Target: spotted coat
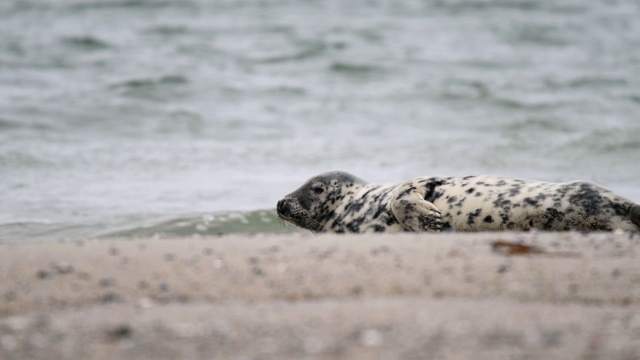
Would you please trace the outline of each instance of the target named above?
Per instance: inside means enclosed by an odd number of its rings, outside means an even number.
[[[312,231],[345,233],[454,230],[459,231],[495,231],[514,230],[518,231],[534,229],[558,231],[576,230],[583,231],[610,231],[616,229],[640,232],[640,206],[597,185],[586,182],[553,183],[486,175],[461,177],[421,177],[397,184],[370,184],[352,175],[342,172],[330,172],[312,178],[299,188],[279,201],[277,207],[278,215],[285,220]]]

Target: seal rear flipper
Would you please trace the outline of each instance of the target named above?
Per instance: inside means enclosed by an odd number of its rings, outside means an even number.
[[[414,232],[435,231],[439,231],[443,228],[442,215],[438,208],[432,203],[425,200],[423,196],[410,184],[399,187],[394,193],[391,203],[391,209],[393,214],[405,230]]]
[[[629,217],[632,223],[633,223],[638,227],[637,231],[640,231],[640,205],[633,204],[630,209],[629,212]]]

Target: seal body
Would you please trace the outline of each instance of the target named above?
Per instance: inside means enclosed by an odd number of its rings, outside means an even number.
[[[581,181],[562,183],[544,182],[487,175],[460,177],[421,177],[397,184],[370,184],[346,172],[334,171],[315,176],[277,203],[277,212],[279,217],[296,225],[315,232],[360,233],[370,232],[433,231],[449,230],[460,231],[524,231],[534,229],[553,231],[610,231],[618,229],[629,231],[640,232],[640,206],[614,193],[595,184]]]

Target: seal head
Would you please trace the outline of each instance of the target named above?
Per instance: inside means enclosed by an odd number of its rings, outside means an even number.
[[[320,231],[325,223],[333,214],[345,195],[345,189],[358,185],[366,185],[365,181],[351,174],[341,171],[331,171],[316,176],[309,179],[300,187],[291,193],[287,195],[277,203],[277,213],[280,218],[300,227],[314,231]]]

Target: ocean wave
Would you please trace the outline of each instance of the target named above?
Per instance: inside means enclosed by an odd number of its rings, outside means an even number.
[[[166,100],[181,96],[188,90],[189,79],[182,75],[165,75],[160,77],[134,78],[126,80],[110,85],[109,88],[118,92],[125,96],[129,96],[137,98],[156,100]]]
[[[71,47],[83,50],[91,51],[92,50],[98,50],[107,49],[113,46],[106,41],[93,36],[68,36],[61,39],[62,43]]]
[[[128,217],[110,220],[105,222],[83,223],[24,221],[16,221],[0,224],[0,240],[10,240],[21,241],[27,239],[44,239],[48,240],[57,239],[75,240],[91,238],[124,238],[218,236],[234,234],[252,235],[257,234],[273,234],[298,233],[306,231],[285,223],[278,218],[274,210],[255,210],[253,211],[234,211],[171,216],[132,215]]]
[[[139,224],[129,228],[101,234],[101,237],[159,237],[219,236],[231,234],[288,233],[303,231],[283,223],[272,210],[257,210],[246,212],[226,212],[210,214],[201,214],[168,219],[155,223]]]

